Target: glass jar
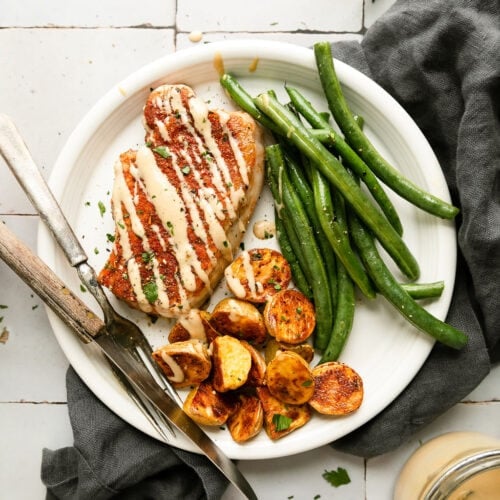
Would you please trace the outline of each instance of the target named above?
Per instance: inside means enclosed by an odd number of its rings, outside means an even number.
[[[500,439],[476,432],[452,432],[440,436],[429,441],[420,447],[409,459],[404,466],[398,478],[394,493],[394,500],[478,500],[483,499],[487,500],[500,499]]]

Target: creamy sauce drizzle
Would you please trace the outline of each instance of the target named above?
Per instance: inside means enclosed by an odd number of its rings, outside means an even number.
[[[136,207],[142,191],[153,206],[163,226],[153,225],[149,226],[164,251],[171,248],[177,261],[179,272],[176,277],[180,298],[180,308],[188,312],[187,292],[196,290],[197,277],[210,289],[210,280],[188,238],[188,213],[191,220],[190,228],[203,243],[210,261],[215,264],[218,258],[210,247],[210,240],[227,260],[232,259],[232,249],[223,225],[227,217],[235,221],[238,208],[244,200],[244,187],[236,188],[229,168],[212,134],[212,127],[207,106],[196,98],[189,99],[187,109],[176,87],[171,87],[164,98],[157,96],[154,100],[154,105],[181,120],[188,134],[195,139],[199,154],[193,158],[188,151],[191,146],[180,138],[184,149],[176,147],[176,153],[169,151],[171,165],[179,181],[180,193],[162,172],[151,149],[145,146],[137,149],[135,165],[130,166],[130,172],[135,181],[132,194],[126,183],[121,162],[115,163],[115,181],[112,195],[114,216],[132,289],[142,310],[149,313],[154,309],[146,298],[140,276],[140,265],[133,256],[128,233],[123,221],[124,217],[122,206],[127,210],[132,230],[141,240],[145,252],[151,252],[151,265],[159,297],[155,303],[156,310],[168,311],[170,305],[161,274],[159,263],[151,248]],[[237,141],[227,126],[228,113],[218,112],[223,132],[233,152],[241,180],[246,187],[249,183],[247,166]],[[203,154],[214,187],[205,185],[197,167],[201,164]],[[166,124],[158,120],[155,124],[163,140],[168,144],[171,139]],[[196,183],[196,189],[191,188],[185,179],[190,174]]]
[[[246,290],[248,289],[252,292],[263,292],[263,284],[255,280],[255,275],[248,251],[244,251],[239,255],[242,261],[243,267],[242,279],[241,279],[233,273],[231,266],[228,266],[225,271],[225,277],[227,284],[233,293],[238,298],[244,298],[246,294]],[[246,280],[246,285],[242,284]]]
[[[184,381],[185,375],[182,369],[178,363],[174,360],[172,356],[162,351],[161,355],[162,359],[168,366],[172,370],[172,375],[167,378],[173,382],[180,383]]]
[[[201,341],[206,341],[206,335],[205,330],[201,316],[199,310],[193,309],[187,315],[183,316],[179,319],[179,323],[188,331],[192,339],[197,339]]]

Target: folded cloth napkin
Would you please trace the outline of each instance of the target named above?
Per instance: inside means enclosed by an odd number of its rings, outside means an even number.
[[[457,220],[459,254],[455,289],[446,321],[470,335],[467,347],[458,352],[437,343],[422,368],[403,393],[387,408],[365,425],[332,445],[337,449],[365,457],[375,456],[396,448],[417,431],[469,394],[489,372],[491,364],[500,360],[500,73],[500,5],[498,0],[403,0],[395,3],[384,16],[369,29],[361,43],[339,43],[332,46],[333,55],[369,75],[384,88],[405,108],[422,130],[437,156],[445,175],[453,201],[462,210]]]
[[[361,44],[351,42],[337,43],[332,46],[333,55],[368,74],[399,101],[422,129],[439,159],[454,201],[462,210],[457,220],[459,249],[457,276],[453,298],[447,321],[468,333],[470,340],[466,348],[458,352],[437,344],[411,384],[388,408],[358,430],[332,444],[336,449],[368,458],[394,449],[473,390],[489,371],[491,363],[500,360],[500,290],[500,17],[498,0],[405,0],[398,2],[368,30]],[[68,405],[74,436],[74,446],[54,451],[43,450],[42,479],[47,488],[49,498],[74,499],[105,499],[115,496],[126,499],[167,498],[220,498],[226,486],[225,478],[202,457],[166,446],[133,429],[99,402],[70,368],[67,375]]]
[[[47,500],[59,499],[76,500],[103,500],[116,497],[125,500],[189,499],[198,500],[204,499],[215,500],[221,497],[227,485],[226,478],[203,456],[165,445],[137,430],[121,419],[100,402],[84,384],[73,369],[69,368],[66,381],[67,385],[69,415],[74,435],[74,445],[54,451],[43,450],[41,479],[47,488]]]

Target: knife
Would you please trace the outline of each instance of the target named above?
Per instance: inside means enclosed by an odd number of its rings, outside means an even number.
[[[257,498],[250,485],[235,465],[169,395],[163,391],[146,367],[135,359],[128,350],[124,349],[112,335],[106,335],[106,324],[97,316],[78,298],[71,291],[49,267],[13,234],[4,224],[0,222],[0,256],[41,298],[62,320],[76,332],[81,340],[94,346],[120,370],[137,392],[147,398],[156,409],[200,450],[232,483],[246,498],[253,500]],[[7,116],[0,114],[0,153],[14,172],[25,189],[30,199],[35,198],[37,188],[48,192],[48,186],[41,185],[44,181],[14,125]],[[72,245],[70,237],[61,242],[65,246]],[[26,178],[20,180],[17,174]],[[30,186],[26,187],[25,179]]]

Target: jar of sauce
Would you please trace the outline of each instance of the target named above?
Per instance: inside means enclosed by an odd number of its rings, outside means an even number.
[[[440,436],[429,441],[420,447],[409,459],[404,466],[398,478],[394,493],[394,500],[487,500],[500,499],[500,439],[475,432],[452,432]]]

